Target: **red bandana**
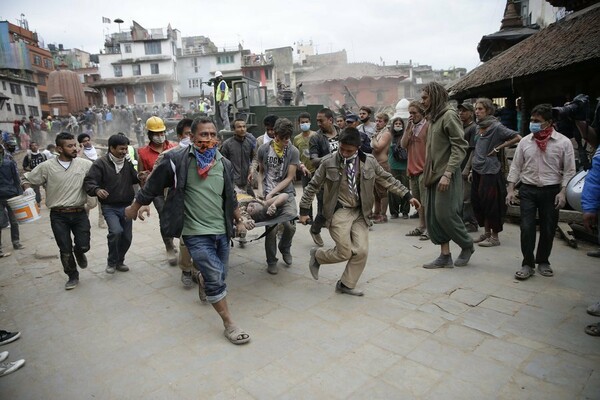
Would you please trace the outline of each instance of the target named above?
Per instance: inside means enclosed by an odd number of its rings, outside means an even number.
[[[538,147],[544,152],[546,151],[547,144],[550,138],[553,131],[553,128],[551,124],[550,126],[536,133],[534,133],[534,138]]]

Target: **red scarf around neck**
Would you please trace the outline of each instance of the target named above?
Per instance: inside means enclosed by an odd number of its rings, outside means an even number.
[[[546,128],[538,132],[533,134],[537,145],[540,149],[541,151],[545,152],[546,150],[547,144],[550,138],[553,131],[553,129],[552,125],[551,125]]]

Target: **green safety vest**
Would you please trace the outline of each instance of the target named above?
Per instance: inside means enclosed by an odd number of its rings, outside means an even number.
[[[224,102],[228,102],[229,100],[229,88],[225,81],[223,80],[217,84],[216,101],[219,102],[221,101],[221,92],[222,94],[221,87],[221,83],[225,83],[225,91],[223,99]]]
[[[138,163],[135,150],[133,146],[129,145],[128,146],[128,153],[135,170],[138,171]]]
[[[205,112],[205,104],[204,102],[200,102],[199,106],[199,110],[202,114],[203,113]]]

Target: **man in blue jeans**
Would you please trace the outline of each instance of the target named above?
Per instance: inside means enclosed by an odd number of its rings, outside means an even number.
[[[105,156],[100,157],[95,161],[84,179],[84,186],[88,196],[97,196],[101,205],[102,211],[108,227],[108,255],[106,273],[114,274],[115,270],[123,272],[130,271],[124,263],[125,256],[132,242],[132,220],[125,218],[125,208],[130,204],[134,197],[134,185],[140,183],[133,164],[129,158],[128,151],[129,139],[121,133],[110,137],[108,141],[109,151]]]
[[[135,219],[141,206],[150,204],[155,197],[163,194],[168,189],[163,210],[165,217],[161,221],[161,228],[172,237],[182,237],[191,255],[195,265],[199,270],[197,275],[201,297],[205,293],[208,301],[221,317],[225,328],[224,335],[233,344],[248,343],[251,337],[234,323],[226,301],[227,292],[226,279],[229,255],[229,240],[234,234],[234,220],[237,233],[244,233],[247,228],[241,217],[234,189],[232,169],[231,163],[219,153],[216,127],[210,118],[200,116],[192,124],[192,144],[166,152],[153,171],[131,205],[125,212],[127,218]]]

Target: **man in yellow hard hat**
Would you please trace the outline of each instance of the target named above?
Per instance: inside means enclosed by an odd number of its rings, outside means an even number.
[[[222,129],[229,131],[231,130],[230,126],[228,109],[229,107],[229,88],[226,82],[224,81],[222,71],[215,71],[216,89],[216,96],[217,108],[222,125]]]
[[[147,176],[153,169],[160,154],[167,150],[177,146],[177,143],[172,143],[167,140],[165,135],[166,127],[162,119],[153,115],[146,122],[146,127],[149,144],[143,147],[138,150],[138,156],[139,160],[138,169],[142,177]],[[161,234],[167,253],[169,263],[173,266],[177,265],[177,253],[174,246],[172,237],[168,237],[161,227]],[[158,196],[154,198],[153,203],[159,215],[159,221],[163,218],[164,196]]]

